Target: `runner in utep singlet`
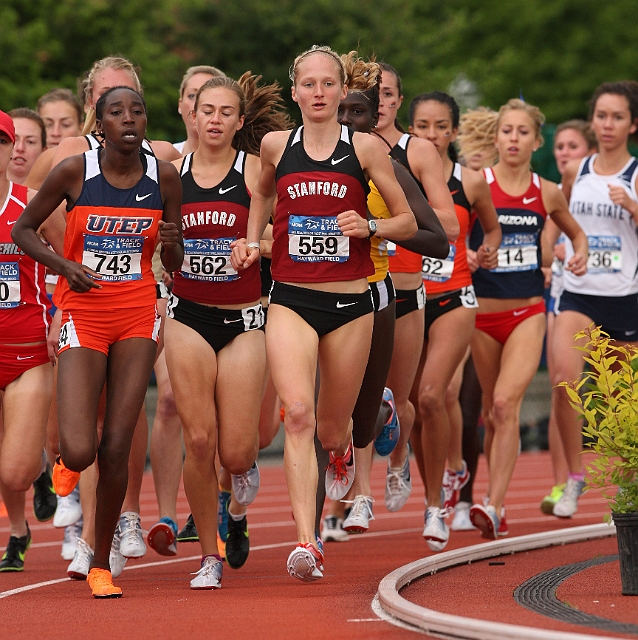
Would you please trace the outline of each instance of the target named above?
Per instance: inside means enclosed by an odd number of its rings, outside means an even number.
[[[146,107],[140,95],[130,88],[115,88],[103,94],[96,106],[97,125],[105,140],[105,147],[68,159],[53,171],[14,227],[13,238],[27,253],[62,275],[54,300],[63,313],[58,356],[58,392],[61,456],[54,466],[54,484],[59,495],[69,494],[79,478],[79,472],[93,463],[97,453],[100,470],[97,492],[95,553],[87,579],[95,597],[120,597],[121,589],[113,586],[109,565],[110,548],[127,485],[129,450],[154,360],[159,323],[155,305],[156,293],[151,261],[158,236],[163,245],[162,256],[166,269],[173,270],[180,266],[183,254],[179,216],[181,189],[176,169],[140,151],[146,128]],[[34,231],[65,198],[68,210],[64,257],[53,254],[41,245]],[[98,443],[96,428],[98,399],[105,382],[107,386],[107,407],[102,438]]]

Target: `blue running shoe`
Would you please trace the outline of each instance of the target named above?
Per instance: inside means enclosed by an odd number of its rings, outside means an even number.
[[[386,387],[383,393],[383,402],[387,403],[391,409],[391,413],[381,432],[376,438],[374,442],[375,449],[378,455],[383,456],[387,456],[392,453],[399,439],[400,433],[400,427],[392,391]]]
[[[225,543],[228,537],[228,530],[229,532],[228,523],[229,517],[228,512],[228,508],[231,498],[231,492],[220,489],[219,491],[218,512],[218,534],[221,541]]]

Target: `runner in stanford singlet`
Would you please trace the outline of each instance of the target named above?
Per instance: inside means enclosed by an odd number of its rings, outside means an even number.
[[[314,432],[331,455],[325,479],[328,498],[342,499],[354,479],[351,416],[366,366],[360,354],[369,351],[372,328],[372,304],[367,278],[373,272],[368,239],[373,235],[395,234],[402,239],[413,236],[417,225],[380,143],[366,134],[351,132],[337,123],[338,103],[346,94],[344,65],[338,55],[327,47],[316,47],[298,56],[292,67],[293,97],[301,109],[303,126],[291,132],[273,132],[265,136],[261,148],[262,171],[252,198],[247,238],[236,244],[232,259],[238,269],[247,267],[259,257],[259,240],[269,218],[274,199],[277,194],[272,263],[273,278],[266,341],[271,375],[285,410],[286,450],[286,472],[299,543],[287,560],[290,575],[306,582],[323,577],[323,557],[315,536],[315,498],[318,473],[314,451]],[[369,225],[366,219],[367,180],[364,170],[378,187],[393,217]],[[321,363],[321,383],[315,412],[315,378],[318,359]]]

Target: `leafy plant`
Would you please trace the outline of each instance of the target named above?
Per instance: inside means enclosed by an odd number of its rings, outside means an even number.
[[[585,447],[598,455],[587,467],[587,484],[591,487],[603,489],[603,495],[614,513],[638,513],[638,347],[630,345],[618,345],[598,327],[593,326],[575,335],[576,340],[588,339],[585,347],[576,347],[586,354],[584,358],[590,368],[576,381],[560,383],[567,392],[571,406],[584,417],[583,434],[591,440]]]

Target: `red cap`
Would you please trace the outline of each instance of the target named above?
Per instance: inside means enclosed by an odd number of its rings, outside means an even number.
[[[13,121],[11,117],[6,113],[0,110],[0,130],[6,133],[9,137],[12,143],[15,143],[15,129]]]

